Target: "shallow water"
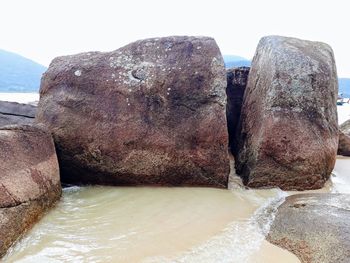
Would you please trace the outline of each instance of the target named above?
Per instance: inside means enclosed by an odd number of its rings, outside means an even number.
[[[266,242],[264,238],[272,221],[276,208],[284,199],[287,193],[277,189],[263,190],[245,190],[233,184],[233,189],[227,190],[204,188],[97,187],[72,187],[64,190],[62,201],[37,224],[26,237],[13,247],[5,258],[4,262],[248,262],[252,263],[291,262],[299,262],[295,256]],[[337,161],[332,181],[321,191],[350,193],[350,158],[340,158]]]
[[[248,232],[256,227],[247,220],[264,201],[278,196],[282,193],[277,190],[256,192],[252,191],[237,190],[233,191],[203,188],[137,188],[97,187],[72,187],[64,190],[63,198],[56,208],[47,215],[31,232],[27,237],[16,246],[6,260],[22,262],[59,262],[63,261],[86,262],[105,262],[109,261],[118,262],[162,262],[176,259],[180,262],[197,262],[207,256],[200,247],[195,248],[215,236],[234,231],[230,235],[242,234],[237,239],[231,241],[229,235],[223,235],[222,240],[215,239],[204,245],[207,253],[216,252],[209,257],[216,257],[215,253],[231,253],[227,246],[222,248],[223,242],[230,242],[233,248],[240,243],[244,244],[235,254],[242,251],[243,246],[254,246]],[[257,240],[261,239],[258,235]]]

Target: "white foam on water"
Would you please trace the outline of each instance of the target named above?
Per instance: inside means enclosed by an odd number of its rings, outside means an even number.
[[[267,199],[260,208],[256,210],[252,217],[247,220],[237,221],[232,222],[224,229],[222,234],[216,236],[199,246],[175,258],[169,259],[162,257],[151,258],[143,261],[145,263],[154,263],[158,262],[173,263],[189,263],[193,262],[210,263],[214,263],[218,262],[225,263],[236,263],[249,262],[250,257],[257,251],[258,251],[268,232],[275,217],[279,205],[283,203],[287,194],[279,189],[269,190],[276,192],[275,196]],[[247,190],[246,194],[252,193],[252,190]]]

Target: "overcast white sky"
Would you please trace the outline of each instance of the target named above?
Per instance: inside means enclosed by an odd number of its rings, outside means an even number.
[[[275,34],[325,42],[331,45],[335,53],[339,77],[350,77],[350,37],[349,33],[350,17],[350,0],[334,0],[330,1],[320,0],[213,0],[114,0],[0,0],[0,48],[18,53],[47,66],[53,58],[57,56],[87,51],[107,51],[116,49],[130,42],[143,38],[176,35],[202,35],[211,36],[215,38],[223,54],[233,54],[249,58],[253,57],[257,43],[262,36]]]

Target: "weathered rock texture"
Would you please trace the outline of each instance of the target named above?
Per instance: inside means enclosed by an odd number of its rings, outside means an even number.
[[[7,126],[0,129],[0,259],[9,247],[31,227],[43,214],[48,209],[59,199],[61,192],[58,163],[53,141],[51,135],[38,127],[26,126]]]
[[[299,194],[288,197],[284,203],[279,208],[275,219],[271,227],[267,240],[296,254],[303,263],[345,263],[349,262],[350,256],[350,195],[342,194]]]
[[[156,39],[148,39],[132,43],[115,51],[107,53],[94,52],[55,58],[42,79],[37,119],[51,130],[57,147],[62,181],[70,183],[82,183],[124,185],[193,185],[226,187],[229,173],[229,164],[227,158],[227,147],[228,143],[225,114],[226,98],[225,94],[226,78],[223,60],[218,47],[212,38],[202,37],[169,37]]]
[[[341,131],[345,134],[349,136],[350,136],[350,120],[348,120],[346,121],[339,126],[340,131]]]
[[[17,124],[32,124],[34,121],[35,116],[36,112],[36,107],[32,105],[26,104],[22,104],[14,102],[0,101],[0,126],[3,126]]]
[[[241,114],[239,152],[236,161],[237,173],[242,177],[245,184],[251,187],[279,187],[286,190],[291,189],[301,190],[321,188],[329,177],[335,163],[338,141],[338,131],[336,105],[338,84],[335,64],[332,49],[324,43],[305,41],[297,39],[275,36],[263,37],[258,46],[250,71]]]
[[[350,156],[350,136],[346,134],[341,131],[339,131],[339,140],[338,149],[337,153],[340,155],[346,156]]]
[[[227,86],[226,91],[227,99],[226,112],[227,122],[229,137],[229,148],[232,154],[235,155],[237,154],[238,135],[237,130],[240,117],[243,98],[248,79],[250,67],[238,67],[237,68],[227,69]]]
[[[340,155],[346,156],[350,156],[350,120],[347,120],[339,126],[339,137],[338,152],[336,152]]]

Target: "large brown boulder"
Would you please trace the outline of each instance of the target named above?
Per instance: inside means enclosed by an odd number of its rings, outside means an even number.
[[[36,112],[36,106],[31,105],[27,104],[22,104],[14,102],[0,101],[0,127],[3,126],[17,124],[25,124],[23,125],[35,123],[34,122],[34,120]]]
[[[284,203],[279,207],[274,221],[267,236],[267,240],[274,244],[286,249],[296,254],[303,263],[345,263],[349,262],[350,256],[350,195],[344,194],[299,194],[288,197]]]
[[[43,214],[50,207],[59,199],[61,192],[58,163],[52,138],[50,134],[38,127],[24,126],[7,126],[0,129],[0,258],[4,255],[8,248],[32,226]]]
[[[238,127],[241,111],[245,89],[248,81],[248,77],[250,68],[248,67],[238,67],[236,68],[232,68],[227,70],[227,85],[226,92],[227,98],[226,113],[228,130],[229,138],[229,148],[232,154],[235,155],[237,154],[238,134]]]
[[[226,97],[225,93],[226,79],[224,64],[219,48],[213,38],[203,37],[167,37],[137,41],[115,51],[106,53],[94,52],[55,58],[42,79],[37,120],[47,126],[53,134],[57,147],[62,181],[69,183],[126,185],[189,185],[223,187],[227,186],[229,167],[227,156],[227,134],[225,114]]]
[[[335,163],[338,143],[338,130],[336,106],[338,83],[335,63],[332,50],[327,44],[277,36],[269,36],[261,39],[252,63],[242,108],[240,130],[239,152],[236,161],[237,173],[242,177],[245,184],[251,187],[279,187],[286,190],[296,189],[301,190],[321,188],[330,175]]]

